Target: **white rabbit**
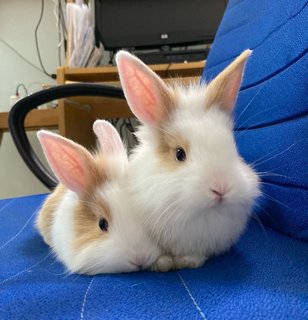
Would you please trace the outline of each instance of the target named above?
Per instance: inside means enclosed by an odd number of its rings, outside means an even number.
[[[209,256],[219,254],[228,249],[235,243],[244,230],[254,202],[259,193],[259,179],[250,166],[246,164],[237,151],[233,135],[232,112],[241,82],[246,60],[252,52],[247,49],[209,84],[196,83],[185,86],[179,82],[173,86],[166,85],[159,77],[137,58],[125,51],[121,51],[117,54],[116,59],[121,82],[128,103],[132,111],[143,124],[137,134],[140,144],[134,151],[129,163],[129,187],[136,211],[150,234],[159,244],[167,255],[163,255],[152,268],[163,272],[172,268],[200,267]]]
[[[160,253],[159,249],[147,235],[137,217],[131,213],[129,200],[123,190],[123,186],[126,182],[127,165],[128,163],[126,151],[116,130],[107,121],[95,121],[94,130],[99,139],[101,148],[97,153],[92,155],[83,147],[61,136],[45,131],[39,131],[38,137],[50,166],[61,183],[46,200],[37,218],[37,226],[45,241],[53,250],[59,260],[63,262],[69,271],[88,274],[126,272],[136,271],[150,267]]]

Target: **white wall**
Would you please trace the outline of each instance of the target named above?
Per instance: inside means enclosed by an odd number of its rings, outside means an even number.
[[[39,64],[35,47],[34,30],[40,15],[41,5],[41,0],[0,0],[0,37],[10,44],[29,60],[38,66]],[[6,198],[31,194],[44,193],[48,191],[34,176],[25,165],[17,152],[9,133],[5,133],[0,146],[0,198]],[[15,93],[15,89],[18,83],[22,82],[27,86],[34,82],[54,84],[55,81],[44,75],[32,67],[28,65],[0,42],[0,112],[9,111],[9,97]],[[46,69],[51,73],[55,73],[58,65],[58,55],[57,51],[58,35],[56,25],[56,19],[53,12],[54,4],[53,0],[45,0],[45,9],[43,18],[38,33],[42,59]],[[30,140],[36,150],[42,154],[34,132],[29,134]],[[35,91],[41,88],[37,85],[32,85],[29,91]]]

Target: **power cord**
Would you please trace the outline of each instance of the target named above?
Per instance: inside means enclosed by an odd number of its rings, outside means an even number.
[[[59,37],[58,52],[58,57],[60,67],[62,65],[61,52],[62,35],[61,30],[61,14],[60,12],[61,4],[59,0],[58,5],[58,18],[57,25],[59,33]]]
[[[35,40],[37,52],[39,60],[43,73],[48,76],[52,78],[52,79],[56,79],[56,74],[51,74],[47,72],[42,62],[41,56],[40,53],[39,45],[38,41],[38,37],[37,33],[42,20],[43,15],[44,11],[44,0],[42,0],[41,3],[41,11],[39,19],[35,29],[34,35],[35,33]]]
[[[4,44],[4,45],[10,49],[17,55],[25,62],[40,72],[44,74],[45,74],[41,69],[26,58],[13,47],[11,45],[1,38],[0,37],[0,42]]]
[[[19,97],[19,88],[21,88],[21,86],[24,90],[27,96],[28,94],[28,90],[24,84],[23,83],[19,83],[16,88],[15,91],[16,96]]]
[[[53,0],[54,4],[54,8],[53,12],[56,19],[56,26],[58,30],[58,40],[59,40],[57,45],[58,51],[58,58],[59,64],[61,67],[62,63],[61,53],[62,51],[62,47],[64,47],[64,54],[66,51],[66,45],[67,33],[65,24],[65,20],[62,5],[62,1],[60,0]]]
[[[67,30],[66,25],[65,18],[62,5],[62,1],[60,0],[59,0],[60,6],[60,18],[62,30],[62,34],[64,41],[63,40],[64,47],[64,51],[66,54],[67,50]]]

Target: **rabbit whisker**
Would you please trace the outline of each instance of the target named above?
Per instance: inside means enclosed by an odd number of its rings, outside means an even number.
[[[249,118],[244,121],[245,122],[240,125],[242,126],[236,129],[236,130],[238,133],[239,131],[238,136],[240,136],[246,131],[256,126],[259,126],[265,124],[267,120],[265,121],[263,121],[257,124],[253,124],[249,126],[246,128],[243,127],[245,124],[255,117],[259,115],[267,112],[274,109],[276,109],[279,107],[273,107],[266,109],[259,112],[255,114]]]
[[[278,223],[277,222],[266,209],[259,204],[257,203],[255,203],[254,206],[266,215],[272,222],[276,227],[278,227]],[[257,215],[256,211],[255,214],[256,215]]]
[[[256,172],[256,174],[260,177],[272,177],[270,176],[277,177],[290,178],[292,177],[288,176],[272,172],[268,171],[266,172]]]
[[[263,193],[263,196],[268,199],[273,201],[283,206],[287,209],[291,211],[292,212],[294,212],[294,210],[282,202],[275,198],[265,193]]]
[[[258,216],[257,213],[256,213],[252,211],[251,213],[252,215],[252,219],[255,220],[260,227],[262,231],[263,231],[266,236],[267,236],[267,233],[265,228],[262,222]]]
[[[248,103],[241,113],[240,114],[236,119],[235,121],[238,122],[246,110],[248,110],[248,108],[252,103],[254,100],[260,93],[263,89],[265,85],[263,84],[259,89],[257,92]]]

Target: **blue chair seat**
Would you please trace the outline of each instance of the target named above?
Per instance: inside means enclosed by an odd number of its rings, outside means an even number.
[[[252,220],[246,232],[237,245],[224,255],[210,259],[201,269],[185,270],[164,273],[144,272],[127,274],[99,275],[92,277],[66,273],[61,263],[57,261],[34,227],[35,216],[46,195],[38,195],[0,201],[0,214],[1,218],[0,231],[0,319],[186,319],[308,319],[308,247],[306,243],[287,237],[269,229]]]

